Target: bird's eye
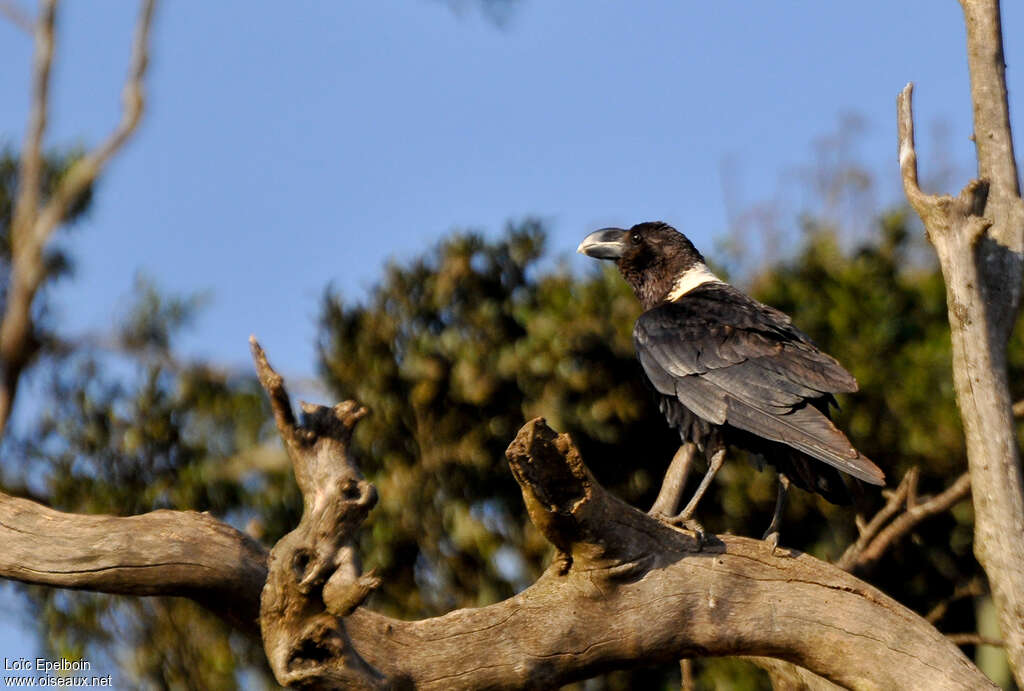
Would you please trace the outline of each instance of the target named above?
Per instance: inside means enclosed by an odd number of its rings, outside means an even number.
[[[634,244],[640,244],[642,240],[641,236],[639,233],[635,232],[631,234],[631,242]]]

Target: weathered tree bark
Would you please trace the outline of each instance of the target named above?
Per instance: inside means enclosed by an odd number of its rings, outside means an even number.
[[[300,525],[282,538],[271,551],[268,577],[262,593],[260,620],[265,652],[279,683],[291,687],[385,688],[385,678],[362,659],[346,633],[344,618],[360,605],[379,583],[373,576],[363,576],[353,540],[356,530],[376,503],[376,489],[364,480],[348,452],[352,428],[367,411],[350,400],[332,408],[303,404],[303,420],[297,424],[281,377],[271,368],[260,345],[251,338],[252,349],[260,381],[270,397],[278,429],[291,458],[296,479],[305,503]]]
[[[28,582],[120,593],[177,595],[193,598],[250,633],[260,596],[260,629],[271,666],[281,683],[304,688],[545,688],[605,672],[693,656],[744,655],[783,659],[845,688],[983,688],[991,684],[954,645],[926,621],[847,572],[806,555],[775,553],[761,541],[724,535],[699,549],[692,534],[665,524],[609,495],[591,476],[568,436],[554,433],[540,418],[525,425],[506,453],[531,519],[560,554],[537,582],[517,596],[493,605],[414,622],[390,619],[358,606],[377,582],[361,573],[351,540],[375,501],[375,490],[362,479],[347,450],[351,428],[364,411],[352,402],[329,408],[306,405],[303,420],[296,422],[282,381],[254,345],[260,377],[269,394],[304,497],[304,515],[298,527],[275,546],[271,558],[248,538],[204,514],[162,511],[131,518],[65,515],[26,500],[0,498],[0,575]],[[817,678],[786,671],[812,689],[824,685]]]
[[[947,290],[947,303],[952,342],[954,385],[964,427],[975,515],[974,551],[989,579],[1011,663],[1018,685],[1024,685],[1024,485],[1007,378],[1007,346],[1020,306],[1024,260],[1024,204],[1021,200],[1009,120],[999,5],[998,0],[961,0],[965,18],[979,178],[969,183],[957,198],[924,194],[918,186],[910,84],[899,97],[899,158],[906,197],[923,221],[939,259]]]
[[[25,499],[0,494],[0,577],[35,584],[129,595],[166,595],[192,598],[243,631],[254,634],[259,632],[259,592],[266,579],[267,550],[250,538],[206,513],[164,510],[129,517],[66,514]]]

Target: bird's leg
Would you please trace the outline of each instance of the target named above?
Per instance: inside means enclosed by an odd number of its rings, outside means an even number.
[[[700,523],[693,519],[696,508],[700,500],[706,492],[717,473],[723,464],[726,448],[721,439],[716,436],[708,443],[706,450],[709,455],[709,467],[695,493],[681,513],[672,519],[673,523],[682,524],[696,533],[698,542],[701,546],[704,541],[704,530]]]
[[[686,506],[677,518],[682,521],[687,521],[692,517],[700,500],[706,492],[717,473],[723,464],[726,449],[724,444],[716,440],[713,444],[708,444],[709,460],[709,467],[696,491]]]
[[[675,454],[665,475],[659,494],[648,513],[658,518],[667,518],[675,515],[682,498],[682,494],[692,467],[696,449],[696,445],[692,442],[685,442],[679,448]]]
[[[790,484],[788,476],[781,472],[777,474],[779,482],[777,498],[774,513],[770,523],[763,537],[769,544],[773,553],[778,545],[780,535],[779,530],[781,519],[781,515]]]

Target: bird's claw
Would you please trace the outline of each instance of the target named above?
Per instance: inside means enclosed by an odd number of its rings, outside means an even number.
[[[778,546],[780,535],[778,530],[769,529],[762,538],[769,547],[773,556],[775,555]]]
[[[698,551],[700,551],[706,542],[706,533],[702,525],[695,519],[690,516],[685,515],[685,512],[672,516],[664,514],[658,511],[650,511],[649,515],[658,520],[671,526],[684,528],[694,533]]]
[[[704,528],[696,519],[690,518],[682,518],[680,515],[678,524],[683,526],[694,533],[697,546],[697,551],[701,550],[705,544],[706,540],[706,534]]]

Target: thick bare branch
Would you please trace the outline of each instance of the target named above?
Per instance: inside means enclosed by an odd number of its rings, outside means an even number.
[[[162,510],[131,517],[65,514],[34,502],[0,494],[0,577],[44,585],[130,595],[162,595],[190,597],[249,634],[258,632],[259,594],[266,577],[267,550],[242,533],[204,513]]]
[[[567,436],[555,434],[539,419],[523,427],[507,454],[534,523],[568,555],[569,568],[554,564],[532,587],[505,602],[418,622],[395,622],[359,608],[345,622],[352,640],[368,662],[396,683],[405,681],[417,688],[499,688],[550,687],[611,669],[668,661],[695,655],[759,655],[785,658],[837,684],[852,688],[954,688],[991,686],[958,650],[919,617],[847,573],[808,556],[775,554],[761,541],[725,535],[699,552],[694,538],[620,502],[592,479]]]
[[[900,164],[908,200],[921,217],[937,253],[946,286],[953,355],[954,384],[964,428],[975,512],[975,554],[988,576],[1010,659],[1018,685],[1024,685],[1024,485],[1007,376],[1007,344],[1019,311],[1024,263],[1024,203],[1020,198],[1007,101],[999,0],[961,0],[967,31],[967,50],[974,115],[974,131],[980,179],[969,183],[959,197],[923,197],[916,188],[916,173],[911,177],[908,161],[913,161],[912,118],[909,86],[899,98]]]
[[[367,411],[350,400],[331,408],[304,403],[301,423],[293,419],[290,399],[279,374],[273,370],[256,338],[249,338],[259,378],[271,401],[277,424],[292,460],[296,479],[304,500],[304,511],[298,527],[280,540],[271,552],[268,577],[261,598],[261,627],[265,651],[278,681],[284,686],[364,688],[383,688],[385,678],[362,659],[348,636],[342,619],[362,603],[380,582],[372,574],[363,576],[355,546],[355,532],[377,501],[375,488],[364,480],[348,452],[352,429]]]
[[[33,75],[32,103],[19,173],[19,189],[14,212],[11,235],[12,250],[10,282],[0,332],[0,437],[4,431],[12,409],[21,372],[37,351],[32,317],[32,304],[45,273],[43,251],[51,235],[64,220],[71,205],[93,184],[104,167],[136,129],[143,112],[143,83],[148,63],[149,33],[156,0],[144,0],[135,32],[129,73],[123,92],[123,109],[121,121],[101,145],[75,162],[63,177],[52,195],[41,207],[42,142],[45,133],[48,110],[49,79],[54,50],[54,27],[56,19],[56,0],[44,0],[35,32],[36,54]]]
[[[699,550],[692,534],[667,526],[610,495],[592,478],[567,436],[554,434],[540,419],[526,425],[509,448],[509,460],[533,520],[567,555],[551,566],[533,586],[507,601],[420,621],[396,621],[355,606],[366,591],[352,552],[343,543],[368,510],[367,485],[351,481],[354,467],[341,445],[349,419],[332,409],[307,406],[307,417],[299,427],[312,477],[324,479],[297,530],[276,545],[263,595],[262,622],[268,653],[287,666],[285,681],[317,687],[382,686],[430,689],[551,687],[613,669],[673,661],[686,656],[747,655],[783,658],[841,686],[853,688],[983,688],[989,683],[961,652],[927,622],[857,578],[807,555],[775,553],[760,541],[724,535]],[[211,606],[250,612],[259,593],[265,553],[236,531],[208,526],[217,522],[202,514],[163,512],[125,519],[63,515],[23,500],[7,500],[23,510],[4,513],[3,530],[32,548],[0,556],[0,573],[31,582],[123,592],[187,595]],[[90,539],[82,539],[84,528],[96,531]],[[343,597],[329,595],[332,581]]]

